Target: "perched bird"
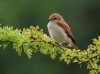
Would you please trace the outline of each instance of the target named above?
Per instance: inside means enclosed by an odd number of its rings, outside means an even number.
[[[48,24],[47,25],[48,30],[49,34],[51,37],[52,38],[56,40],[58,42],[70,44],[76,49],[78,49],[77,44],[74,38],[69,26],[65,21],[61,15],[57,13],[54,13],[50,15]]]

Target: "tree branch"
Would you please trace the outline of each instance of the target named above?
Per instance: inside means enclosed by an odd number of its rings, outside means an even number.
[[[70,64],[71,62],[80,64],[81,66],[84,63],[88,64],[87,65],[87,69],[90,69],[90,73],[88,74],[99,74],[100,72],[100,65],[97,63],[100,62],[100,37],[97,38],[99,39],[93,39],[93,43],[88,46],[87,50],[76,50],[70,46],[71,47],[67,46],[66,47],[64,46],[60,43],[58,43],[54,40],[50,38],[50,37],[43,33],[43,30],[38,27],[39,26],[35,27],[31,26],[32,27],[21,30],[15,29],[14,31],[13,27],[9,27],[8,26],[4,27],[0,27],[0,39],[1,43],[0,46],[4,46],[2,47],[4,48],[10,44],[14,45],[13,46],[13,50],[14,48],[18,54],[21,55],[22,51],[26,54],[27,54],[27,55],[30,59],[33,53],[34,51],[34,53],[39,52],[46,55],[50,55],[51,58],[54,59],[56,58],[57,54],[60,54],[59,60],[64,60],[65,63]],[[1,42],[5,42],[4,44]]]

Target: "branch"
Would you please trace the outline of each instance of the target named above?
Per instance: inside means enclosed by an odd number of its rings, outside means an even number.
[[[29,28],[24,29],[26,28],[22,29],[24,30],[15,29],[14,31],[13,27],[9,27],[8,26],[4,27],[0,27],[0,42],[1,40],[0,46],[4,46],[2,47],[4,48],[10,44],[14,45],[13,46],[13,49],[15,49],[19,56],[20,54],[20,57],[23,51],[30,59],[32,55],[32,53],[37,53],[39,52],[46,55],[51,55],[49,56],[53,59],[55,59],[58,54],[62,55],[59,58],[60,62],[63,59],[66,64],[70,64],[71,62],[73,63],[77,63],[81,65],[84,63],[88,64],[87,65],[87,69],[91,70],[89,74],[99,74],[100,72],[100,65],[97,63],[100,62],[100,37],[97,38],[99,39],[93,39],[93,43],[88,46],[87,50],[76,50],[70,46],[66,46],[66,47],[64,46],[60,43],[58,43],[45,34],[44,34],[42,29],[39,29],[38,25],[37,27],[30,26],[32,27]]]

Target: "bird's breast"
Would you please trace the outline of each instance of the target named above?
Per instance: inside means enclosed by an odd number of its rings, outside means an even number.
[[[68,41],[68,37],[63,28],[62,28],[55,23],[53,22],[49,22],[47,26],[50,36],[59,42],[64,42]]]

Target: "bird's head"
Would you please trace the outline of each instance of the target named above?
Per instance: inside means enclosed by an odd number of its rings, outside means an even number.
[[[50,15],[49,20],[50,21],[56,22],[59,21],[64,21],[63,17],[59,14],[58,13],[54,13]]]

